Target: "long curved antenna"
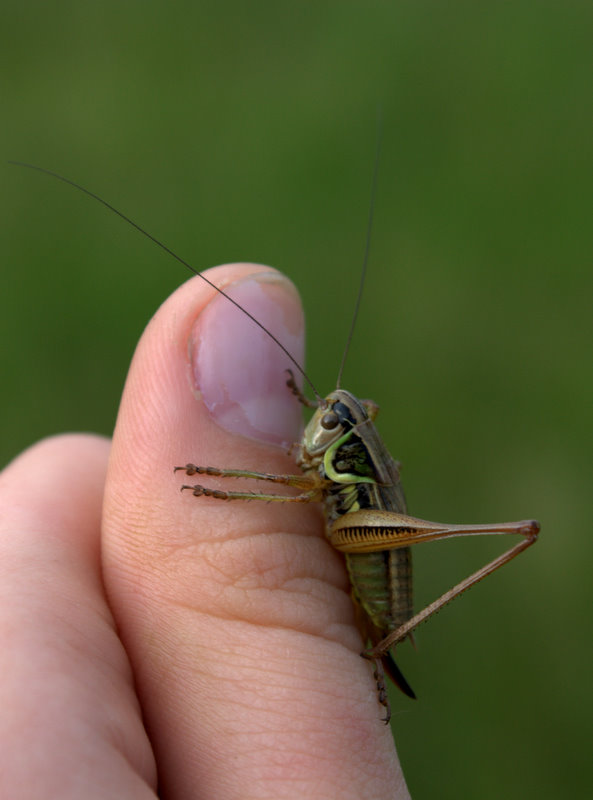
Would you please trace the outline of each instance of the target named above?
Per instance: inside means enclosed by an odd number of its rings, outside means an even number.
[[[309,385],[319,402],[321,402],[321,396],[299,363],[276,336],[272,333],[247,310],[222,289],[217,286],[201,273],[167,246],[122,212],[98,195],[81,185],[51,170],[24,162],[9,160],[9,164],[27,168],[50,176],[84,193],[118,216],[192,272],[200,277],[210,286],[229,301],[250,319],[273,340],[290,360]]]
[[[366,276],[368,262],[370,249],[372,226],[374,215],[379,159],[381,147],[382,129],[382,119],[381,110],[379,107],[377,122],[377,135],[375,155],[371,189],[369,212],[367,226],[365,247],[357,297],[350,327],[342,357],[335,387],[340,389],[343,371],[353,336],[361,303]]]

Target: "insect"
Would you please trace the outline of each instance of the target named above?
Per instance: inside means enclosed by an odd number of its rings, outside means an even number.
[[[389,454],[374,425],[378,407],[373,401],[360,399],[340,387],[343,364],[353,330],[353,321],[335,390],[325,397],[320,396],[301,366],[275,337],[245,309],[162,243],[102,198],[61,175],[36,166],[11,162],[48,174],[84,192],[119,216],[193,272],[199,275],[265,331],[286,354],[314,390],[316,401],[309,401],[299,389],[293,372],[289,371],[287,387],[303,404],[316,409],[295,452],[299,474],[280,475],[191,464],[174,467],[188,476],[247,478],[291,488],[294,494],[230,491],[209,488],[200,484],[185,484],[180,487],[198,497],[211,497],[222,501],[249,500],[288,503],[322,503],[324,511],[327,538],[333,547],[344,554],[358,626],[365,645],[362,655],[373,663],[378,699],[385,710],[385,723],[389,722],[390,710],[385,681],[385,673],[410,699],[416,696],[395,662],[395,647],[406,638],[411,638],[415,628],[469,588],[510,561],[536,541],[540,527],[536,520],[480,525],[455,525],[430,522],[408,515],[400,475],[400,465]],[[411,547],[416,544],[460,536],[516,534],[522,537],[519,542],[466,578],[417,613],[413,612]],[[376,172],[376,162],[362,275],[354,318],[360,301],[368,257]]]

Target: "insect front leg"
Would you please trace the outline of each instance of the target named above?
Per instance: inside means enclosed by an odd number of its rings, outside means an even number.
[[[200,466],[189,463],[183,466],[173,468],[175,472],[181,470],[189,476],[194,475],[204,475],[225,478],[243,478],[269,482],[282,485],[289,486],[304,490],[298,495],[280,495],[255,492],[227,491],[205,487],[199,484],[191,485],[183,484],[181,490],[191,490],[194,496],[204,496],[222,500],[258,500],[266,502],[287,502],[302,503],[317,502],[321,500],[323,495],[323,485],[321,479],[305,474],[298,475],[263,473],[246,470],[223,469],[207,466]]]
[[[297,384],[292,370],[287,368],[286,372],[289,376],[286,382],[287,387],[303,406],[310,408],[318,408],[318,402],[309,400],[303,393]]]

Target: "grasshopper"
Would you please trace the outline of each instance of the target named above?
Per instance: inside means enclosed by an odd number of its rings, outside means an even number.
[[[298,387],[293,372],[289,370],[287,387],[305,406],[316,408],[296,449],[296,464],[301,470],[299,474],[280,475],[235,469],[225,469],[188,463],[173,469],[189,476],[200,475],[224,478],[248,478],[288,487],[298,493],[285,495],[212,489],[199,484],[183,484],[180,489],[192,491],[193,495],[225,500],[253,500],[288,503],[322,503],[324,511],[327,538],[333,547],[344,554],[358,625],[365,647],[361,655],[373,663],[378,700],[385,710],[384,722],[388,723],[391,715],[385,680],[385,673],[411,699],[415,694],[395,662],[395,646],[412,635],[415,628],[469,588],[510,561],[536,541],[540,527],[536,520],[479,525],[459,525],[430,522],[408,515],[400,475],[400,464],[393,459],[380,437],[374,424],[379,408],[373,401],[360,399],[340,387],[341,375],[360,301],[367,266],[376,177],[376,161],[363,267],[356,307],[335,391],[322,398],[300,365],[275,336],[244,308],[197,270],[115,207],[84,187],[48,169],[18,162],[9,162],[45,173],[85,193],[119,216],[223,295],[273,339],[311,386],[316,397],[315,401],[308,400]],[[413,610],[411,545],[460,536],[518,534],[522,540],[454,586],[416,614]]]
[[[248,478],[297,488],[300,494],[286,495],[216,490],[197,484],[184,484],[181,490],[189,490],[196,496],[212,497],[221,500],[253,500],[294,503],[321,502],[324,508],[327,538],[334,547],[344,554],[359,630],[368,647],[360,654],[373,662],[378,699],[385,709],[384,722],[389,723],[391,712],[384,678],[385,672],[405,695],[415,700],[414,693],[394,660],[395,645],[411,635],[417,626],[476,583],[508,562],[536,541],[540,526],[536,520],[480,525],[459,525],[430,522],[408,515],[397,462],[392,459],[373,423],[379,409],[373,401],[359,399],[345,390],[337,389],[324,398],[320,398],[297,451],[296,461],[303,473],[292,475],[278,475],[240,470],[221,469],[190,464],[174,468],[190,475]],[[522,540],[456,585],[419,612],[413,614],[411,545],[453,537],[485,534],[520,534]],[[307,405],[311,405],[301,394],[291,373],[286,385]]]
[[[379,703],[385,708],[385,724],[390,721],[391,714],[385,681],[386,673],[404,694],[415,700],[416,696],[394,660],[395,646],[406,638],[412,639],[414,629],[456,597],[512,559],[536,541],[540,527],[536,520],[480,525],[461,525],[436,523],[409,516],[400,477],[400,464],[393,459],[373,425],[379,409],[373,400],[362,400],[339,387],[360,304],[368,260],[376,187],[379,145],[378,141],[373,177],[363,265],[353,317],[337,380],[337,389],[322,398],[302,368],[270,332],[266,331],[287,355],[312,388],[317,400],[309,401],[299,389],[291,370],[286,385],[304,406],[316,408],[296,449],[296,462],[301,474],[282,475],[200,466],[191,463],[175,468],[189,476],[198,475],[252,479],[291,487],[299,493],[290,495],[214,490],[199,484],[184,484],[180,489],[192,491],[193,495],[226,500],[258,500],[268,502],[301,503],[318,502],[323,504],[326,536],[333,547],[344,554],[358,626],[366,648],[361,655],[373,662]],[[411,545],[459,536],[517,534],[523,538],[512,547],[454,586],[415,615],[413,610]]]

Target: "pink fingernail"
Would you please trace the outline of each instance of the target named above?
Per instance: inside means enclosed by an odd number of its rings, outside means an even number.
[[[220,426],[233,433],[288,447],[300,437],[302,424],[301,406],[286,386],[287,370],[295,367],[274,341],[250,319],[224,297],[217,294],[194,322],[191,339],[191,360],[194,384],[211,415]],[[275,335],[301,365],[304,358],[304,321],[299,296],[292,283],[275,271],[254,274],[224,288],[227,293]]]

